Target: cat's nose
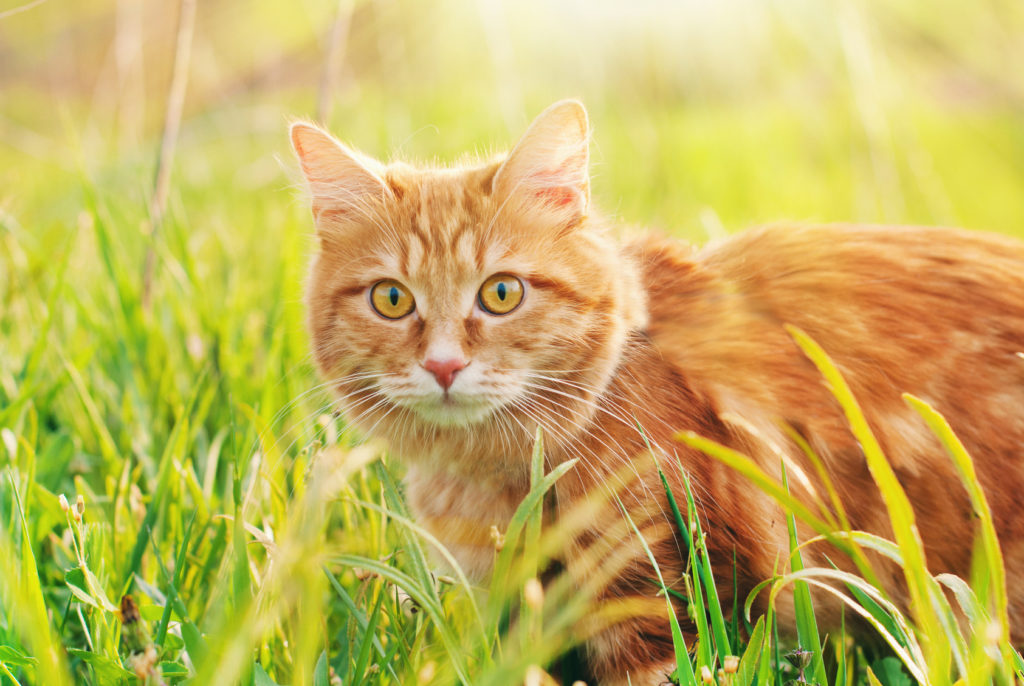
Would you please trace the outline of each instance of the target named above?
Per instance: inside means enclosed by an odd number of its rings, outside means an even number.
[[[444,390],[447,391],[453,383],[455,375],[467,365],[466,361],[455,358],[441,360],[429,359],[424,362],[423,366],[427,371],[431,372]]]

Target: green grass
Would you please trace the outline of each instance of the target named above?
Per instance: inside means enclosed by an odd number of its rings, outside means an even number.
[[[431,560],[445,554],[407,512],[400,489],[401,463],[348,433],[311,369],[301,299],[305,266],[314,244],[285,135],[288,118],[310,114],[321,67],[321,39],[337,2],[200,4],[192,78],[174,170],[169,215],[153,239],[148,210],[174,19],[157,8],[144,37],[145,75],[109,66],[107,38],[115,31],[115,2],[71,10],[52,2],[0,20],[6,53],[0,108],[0,686],[139,683],[250,684],[522,684],[579,641],[571,627],[591,610],[588,594],[557,578],[538,599],[525,590],[556,551],[563,529],[540,527],[539,504],[557,476],[534,464],[534,488],[505,537],[489,589],[474,588],[460,575],[438,575]],[[529,117],[558,97],[581,96],[592,110],[595,202],[623,223],[651,226],[697,242],[753,223],[792,219],[956,224],[1024,236],[1022,96],[1012,70],[1024,17],[1014,3],[864,3],[851,23],[847,3],[800,7],[769,2],[755,27],[714,11],[659,28],[657,11],[641,23],[655,38],[645,42],[612,17],[583,30],[528,3],[520,14],[504,4],[513,59],[505,64],[481,5],[450,0],[431,9],[403,2],[355,2],[346,66],[328,123],[343,138],[374,155],[446,160],[510,145]],[[796,593],[800,641],[777,643],[773,613],[745,621],[743,607],[719,608],[707,556],[690,494],[675,492],[677,525],[690,549],[689,600],[700,634],[680,658],[680,683],[700,683],[704,667],[715,676],[729,653],[741,658],[729,686],[807,681],[837,685],[874,683],[868,668],[889,686],[917,677],[933,682],[1010,683],[1022,665],[1007,641],[1005,575],[987,507],[961,445],[929,407],[907,398],[947,446],[979,516],[979,554],[972,579],[932,578],[924,568],[910,513],[879,452],[869,451],[897,533],[893,543],[849,532],[840,503],[824,508],[798,504],[741,456],[689,436],[684,438],[742,471],[791,510],[792,516],[856,557],[860,576],[802,567],[794,539],[792,573],[766,581],[762,594]],[[826,585],[866,611],[892,646],[890,655],[817,628],[809,591]],[[874,590],[866,550],[902,561],[915,596],[905,616]],[[854,430],[867,431],[823,355],[802,343],[842,399]],[[144,308],[142,276],[149,246],[157,257],[151,304]],[[973,621],[958,629],[942,586]],[[125,623],[124,596],[132,597],[140,619]],[[786,657],[798,645],[811,655]]]

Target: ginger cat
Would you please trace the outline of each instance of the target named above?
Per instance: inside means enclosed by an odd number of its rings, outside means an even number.
[[[528,488],[529,457],[537,425],[545,430],[547,468],[575,457],[580,461],[555,487],[555,517],[611,485],[652,549],[667,584],[678,580],[685,569],[664,493],[644,440],[650,441],[676,494],[685,493],[675,460],[687,469],[709,532],[708,544],[716,579],[731,581],[735,554],[740,599],[788,558],[785,521],[775,503],[734,472],[671,438],[687,429],[749,454],[769,473],[779,474],[779,447],[797,464],[808,465],[799,447],[778,428],[781,419],[796,429],[825,461],[855,528],[892,537],[888,519],[860,448],[820,375],[783,327],[787,322],[804,330],[830,354],[850,385],[915,508],[930,570],[968,576],[976,521],[948,456],[900,394],[912,392],[942,412],[971,452],[994,513],[1008,572],[1012,625],[1024,619],[1024,521],[1018,501],[1024,491],[1024,325],[1024,244],[1004,237],[940,228],[845,226],[777,226],[753,230],[699,249],[654,236],[620,243],[589,204],[587,115],[580,103],[565,100],[542,112],[509,155],[499,161],[442,169],[382,164],[361,155],[310,124],[294,124],[290,135],[310,189],[319,245],[308,286],[309,325],[316,359],[351,424],[369,435],[383,437],[408,465],[407,498],[420,521],[447,545],[470,576],[485,577],[494,557],[490,526],[503,527]],[[648,609],[599,630],[586,640],[589,667],[600,684],[659,684],[674,667],[664,598],[655,598],[654,571],[615,506],[608,504],[565,548],[561,562],[581,585],[599,571],[608,575],[601,599],[643,598]],[[820,545],[805,552],[805,564],[828,564],[837,554]],[[724,607],[732,607],[731,583],[720,589]]]

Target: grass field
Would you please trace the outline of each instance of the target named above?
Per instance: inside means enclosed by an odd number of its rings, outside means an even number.
[[[542,684],[551,661],[572,642],[569,623],[587,609],[567,587],[553,586],[542,600],[530,583],[549,538],[537,531],[537,512],[524,507],[522,536],[507,531],[503,574],[484,590],[436,573],[431,541],[407,517],[399,485],[401,464],[347,433],[312,371],[304,325],[301,282],[314,242],[285,133],[291,117],[319,117],[342,138],[374,156],[446,161],[505,148],[541,108],[561,97],[581,97],[593,116],[594,201],[624,225],[653,226],[696,242],[758,222],[806,220],[951,224],[1024,236],[1024,7],[1016,0],[817,2],[806,0],[614,3],[384,0],[198,3],[180,129],[162,160],[170,175],[166,206],[153,198],[176,45],[178,4],[106,0],[72,7],[53,1],[0,7],[0,684],[130,684]],[[927,574],[913,576],[928,606],[915,606],[905,622],[880,620],[897,645],[891,655],[814,631],[813,610],[806,604],[799,641],[810,657],[784,657],[795,645],[774,643],[770,616],[743,632],[715,611],[678,675],[683,684],[709,678],[730,686],[798,680],[828,684],[905,683],[1011,683],[1021,666],[1000,624],[1000,559],[981,518],[979,563],[971,591],[946,579],[977,614],[964,630],[952,626]],[[694,566],[695,596],[714,604],[703,574]],[[727,653],[742,656],[736,673],[716,675]],[[778,591],[805,595],[811,573]],[[506,609],[529,587],[518,621]],[[898,549],[912,572],[913,544],[907,540]],[[677,495],[687,531],[685,493]]]

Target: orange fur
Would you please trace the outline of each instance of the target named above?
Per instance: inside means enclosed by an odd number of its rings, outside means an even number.
[[[1024,490],[1024,360],[1015,354],[1024,349],[1024,245],[1006,238],[951,229],[848,226],[777,226],[758,229],[698,250],[656,236],[619,244],[589,210],[586,114],[578,103],[562,102],[543,113],[505,161],[453,169],[422,169],[367,161],[311,125],[294,125],[292,139],[311,188],[321,249],[313,264],[308,289],[309,321],[317,361],[351,423],[366,433],[384,437],[408,464],[407,488],[411,507],[474,577],[486,576],[494,555],[488,530],[503,527],[527,490],[529,457],[536,426],[546,431],[548,466],[576,457],[580,463],[556,485],[556,517],[599,494],[613,489],[654,552],[666,582],[679,580],[684,567],[654,463],[646,454],[649,440],[677,495],[684,492],[676,460],[688,471],[709,530],[708,542],[717,579],[731,579],[734,554],[741,597],[787,558],[785,521],[773,502],[725,467],[671,439],[675,432],[688,429],[750,454],[768,471],[778,475],[778,449],[806,474],[800,498],[821,487],[801,452],[778,428],[780,420],[790,423],[822,457],[847,506],[854,528],[891,536],[887,517],[860,451],[836,402],[782,325],[805,329],[831,356],[848,380],[915,507],[931,571],[968,575],[975,524],[968,500],[939,444],[900,398],[904,391],[920,396],[945,415],[973,456],[994,512],[1011,581],[1011,624],[1024,622],[1024,592],[1013,580],[1024,572],[1024,523],[1014,499]],[[606,504],[568,543],[561,562],[582,588],[602,573],[599,599],[651,598],[653,571],[616,507]],[[667,619],[662,601],[589,635],[591,667],[601,683],[657,683],[673,659]],[[522,305],[506,316],[483,312],[475,294],[489,275],[514,274],[527,285]],[[381,279],[396,279],[412,291],[417,310],[400,320],[386,320],[371,309],[366,291]],[[431,355],[467,363],[446,393],[422,367]],[[811,563],[823,563],[826,551],[810,549]],[[731,606],[731,586],[720,589],[725,607]]]

